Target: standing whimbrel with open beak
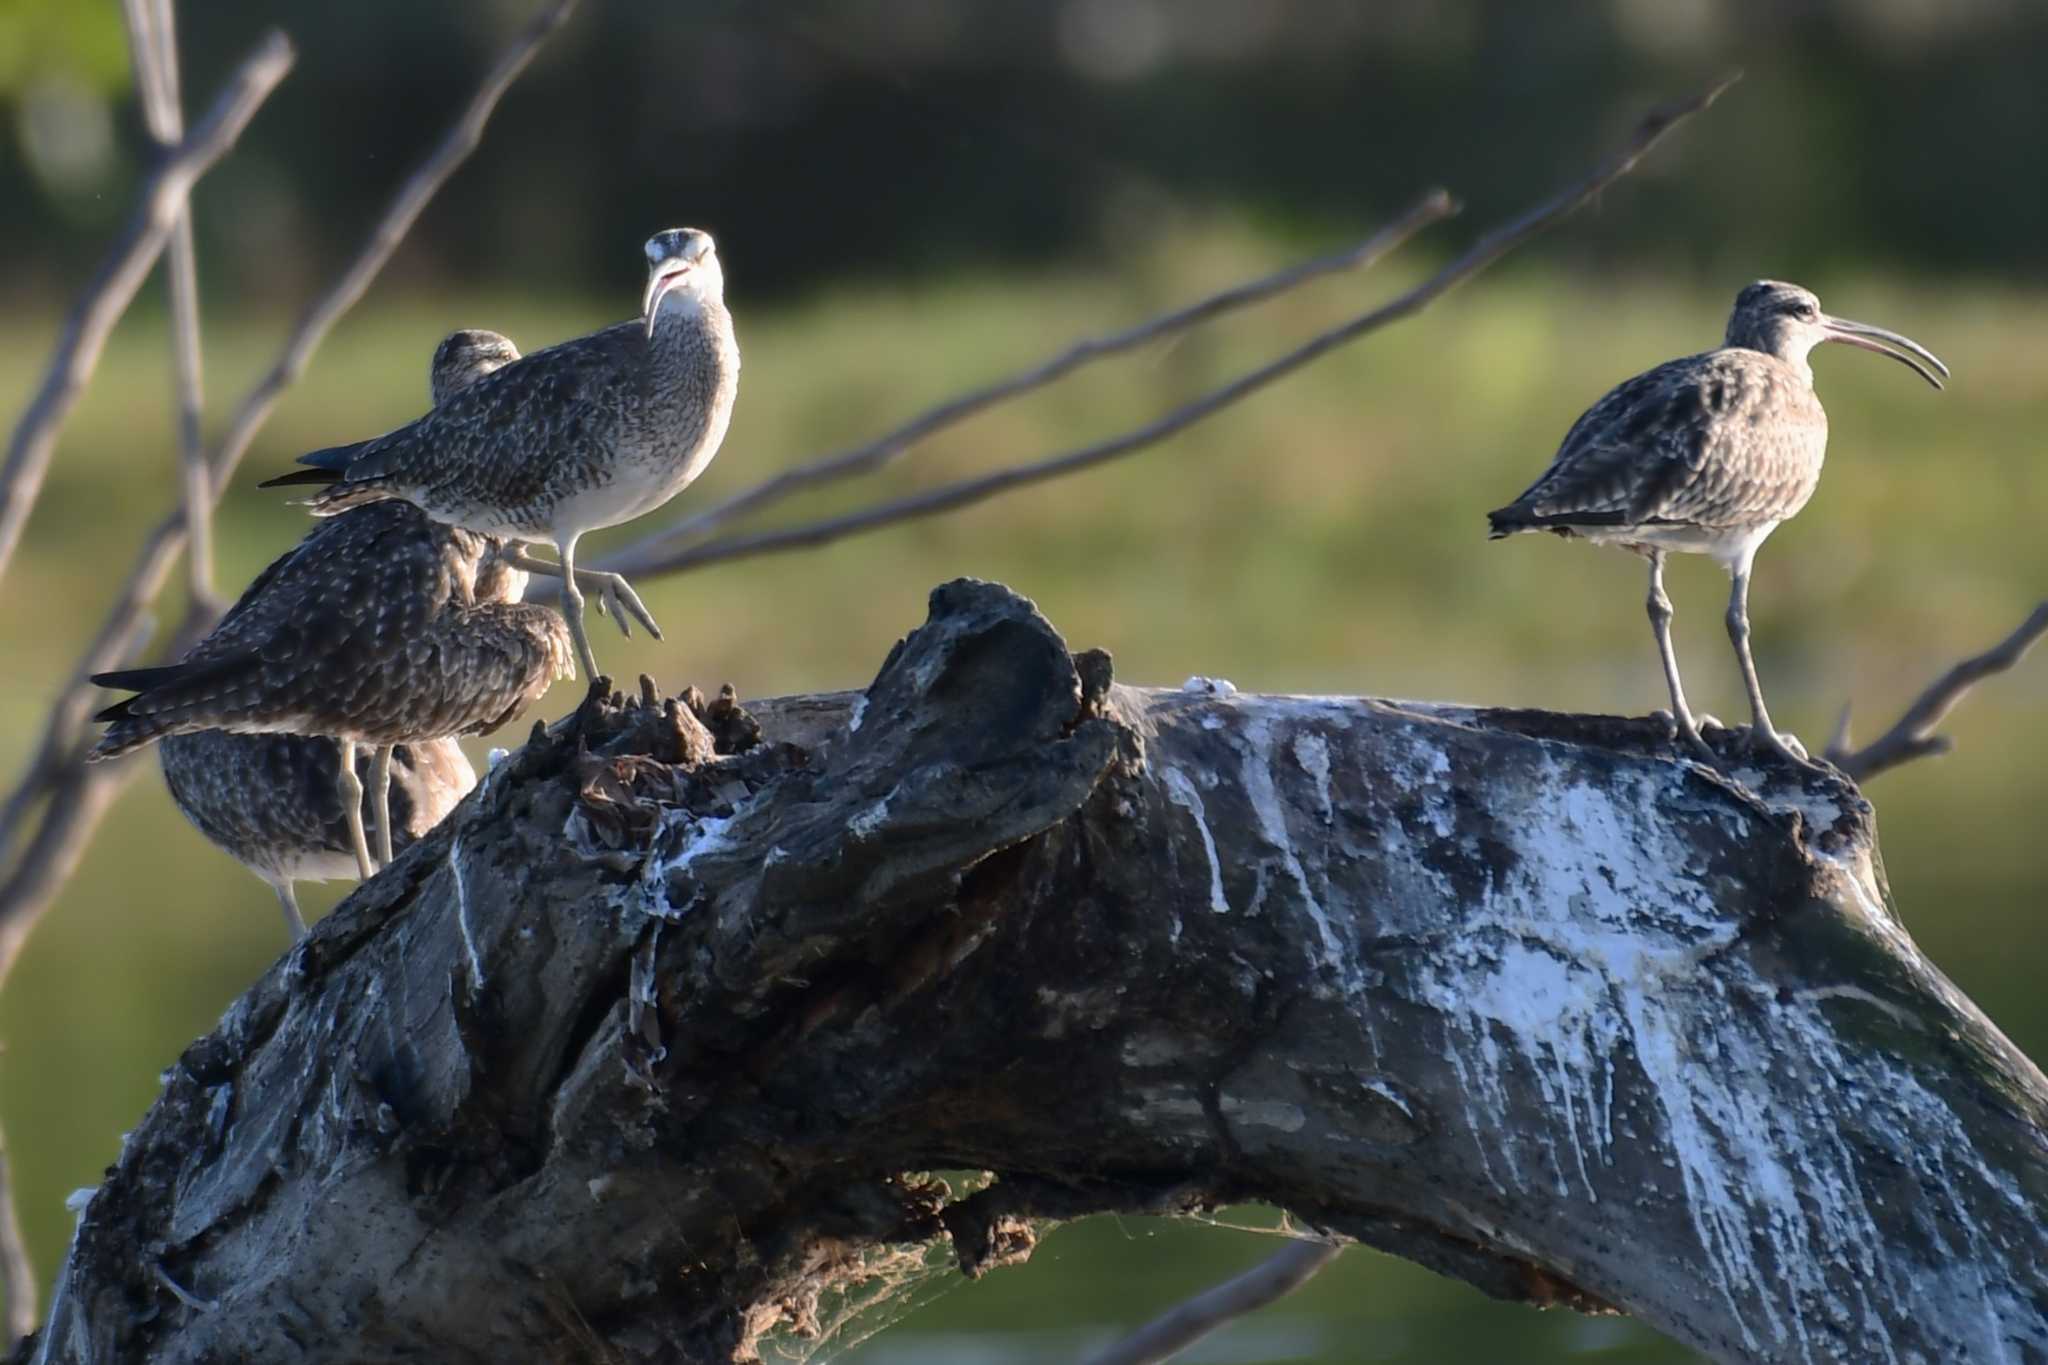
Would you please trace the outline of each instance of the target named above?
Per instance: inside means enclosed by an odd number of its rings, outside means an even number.
[[[1820,342],[1842,342],[1898,359],[1939,390],[1948,367],[1919,344],[1885,329],[1826,315],[1812,292],[1789,283],[1758,280],[1737,295],[1722,348],[1663,364],[1620,385],[1588,410],[1571,428],[1547,471],[1512,504],[1489,513],[1492,539],[1523,531],[1549,531],[1633,550],[1650,560],[1648,611],[1679,732],[1695,752],[1713,763],[1684,697],[1670,632],[1673,610],[1662,584],[1664,556],[1672,551],[1711,554],[1733,577],[1726,626],[1739,661],[1753,717],[1749,743],[1801,761],[1770,722],[1751,654],[1747,599],[1753,556],[1772,530],[1801,510],[1818,484],[1827,438],[1827,417],[1814,391],[1808,355]]]
[[[307,932],[293,886],[298,880],[327,880],[359,875],[350,823],[342,806],[341,743],[329,736],[289,733],[240,734],[211,729],[166,736],[156,748],[167,786],[177,808],[206,838],[272,886],[294,938]],[[377,748],[374,755],[356,759],[356,782],[369,790],[362,800],[362,819],[374,838],[380,864],[435,826],[474,786],[475,774],[455,739],[440,739]],[[453,333],[436,348],[430,371],[430,394],[435,406],[462,387],[519,357],[510,340],[486,330]],[[525,573],[507,561],[487,553],[476,573],[472,597],[478,602],[517,601],[525,588]]]
[[[563,612],[587,679],[598,671],[586,634],[575,549],[582,534],[633,519],[664,504],[704,472],[724,438],[736,394],[740,360],[723,294],[723,273],[709,234],[682,227],[659,232],[645,244],[649,272],[641,317],[532,353],[489,375],[415,421],[380,437],[302,456],[311,469],[269,480],[265,485],[328,484],[310,503],[315,515],[330,515],[370,501],[398,498],[414,503],[437,521],[508,540],[555,545],[564,577]],[[621,578],[605,576],[616,599],[652,628],[643,608]]]

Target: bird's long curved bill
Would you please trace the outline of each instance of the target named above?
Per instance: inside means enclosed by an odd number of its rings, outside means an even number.
[[[657,313],[662,297],[680,283],[685,271],[678,269],[670,269],[651,274],[643,296],[643,314],[647,336],[651,338],[654,328]]]
[[[1825,324],[1828,339],[1888,356],[1910,367],[1938,391],[1944,387],[1943,382],[1950,374],[1948,367],[1928,350],[1910,339],[1886,329],[1845,319],[1828,317]]]

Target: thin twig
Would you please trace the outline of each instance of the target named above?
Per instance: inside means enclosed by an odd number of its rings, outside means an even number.
[[[23,943],[65,879],[111,799],[140,766],[128,763],[83,765],[89,693],[76,684],[51,707],[40,752],[0,809],[0,858],[21,847],[0,884],[0,989],[13,969]],[[510,84],[576,8],[576,0],[551,0],[510,42],[453,125],[397,192],[349,269],[301,316],[275,362],[239,404],[208,466],[209,496],[215,502],[271,410],[342,313],[361,297],[427,203],[479,143],[484,126]],[[186,538],[183,511],[175,511],[151,529],[97,636],[73,674],[79,678],[112,666],[98,661],[142,626]],[[203,628],[205,613],[194,612],[167,652],[174,656]],[[20,829],[41,795],[42,824],[26,838]]]
[[[3,578],[40,491],[61,428],[95,368],[107,338],[170,237],[194,183],[230,149],[262,103],[289,70],[296,56],[288,40],[275,30],[262,40],[236,71],[208,113],[172,153],[160,160],[146,181],[129,224],[73,308],[42,383],[13,432],[0,474],[0,574]]]
[[[677,544],[697,540],[748,513],[824,483],[865,475],[883,468],[928,437],[1006,401],[1051,384],[1093,361],[1135,350],[1219,316],[1270,299],[1324,276],[1372,266],[1415,232],[1459,211],[1449,194],[1439,188],[1428,193],[1398,222],[1347,248],[1232,287],[1122,331],[1079,341],[1028,369],[937,404],[892,431],[868,443],[796,465],[633,546],[650,561]]]
[[[1948,753],[1954,741],[1932,732],[1978,682],[2014,668],[2037,642],[2048,635],[2048,602],[2043,603],[2009,636],[1993,648],[1956,663],[1916,698],[1895,724],[1878,739],[1859,750],[1850,751],[1849,716],[1846,707],[1824,757],[1859,784],[1894,767],[1919,758]]]
[[[1227,1323],[1266,1306],[1299,1288],[1338,1256],[1343,1246],[1319,1241],[1295,1241],[1286,1246],[1249,1271],[1191,1297],[1122,1340],[1087,1358],[1085,1365],[1160,1365]]]
[[[20,1225],[14,1193],[12,1155],[0,1134],[0,1284],[4,1284],[6,1345],[10,1347],[37,1326],[38,1290],[34,1269]]]
[[[645,578],[749,556],[824,544],[855,534],[976,503],[1016,487],[1066,475],[1151,446],[1203,420],[1353,339],[1416,313],[1532,237],[1578,210],[1626,173],[1675,126],[1711,105],[1740,76],[1730,76],[1701,95],[1651,111],[1641,122],[1626,145],[1593,172],[1541,204],[1492,231],[1427,280],[1394,299],[1314,337],[1310,341],[1144,425],[1087,446],[808,523],[722,539],[642,559],[635,557],[645,540],[606,560],[605,567]],[[1433,221],[1425,201],[1386,231],[1404,236]]]
[[[169,303],[181,476],[181,495],[188,540],[187,561],[191,596],[210,610],[217,609],[213,582],[212,504],[202,432],[203,386],[193,221],[189,200],[179,214],[164,256]],[[123,0],[136,76],[149,133],[163,150],[174,146],[184,135],[173,9],[170,0]]]
[[[216,499],[285,389],[296,380],[335,322],[359,301],[433,197],[480,144],[484,128],[503,95],[536,56],[541,46],[571,16],[579,0],[550,0],[507,46],[457,119],[423,163],[408,177],[373,229],[371,237],[339,280],[304,313],[271,370],[255,385],[236,410],[211,464],[212,489]]]

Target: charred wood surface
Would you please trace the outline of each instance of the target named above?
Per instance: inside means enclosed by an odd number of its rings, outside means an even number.
[[[319,925],[182,1057],[83,1215],[44,1334],[23,1355],[45,1361],[747,1360],[768,1336],[819,1331],[836,1296],[935,1245],[971,1276],[1028,1255],[1044,1220],[1258,1200],[1519,1301],[1634,1314],[1720,1361],[2048,1361],[2048,1082],[1913,946],[1886,892],[1870,808],[1846,780],[1773,766],[1724,778],[1680,760],[1649,721],[1113,685],[1106,654],[1074,654],[1030,604],[994,584],[949,583],[865,692],[736,704],[597,698],[499,763],[461,809]],[[992,1172],[971,1194],[920,1172]]]

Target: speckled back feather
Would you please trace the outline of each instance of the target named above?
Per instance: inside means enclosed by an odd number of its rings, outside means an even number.
[[[290,734],[232,734],[215,729],[165,737],[158,750],[167,786],[179,810],[208,840],[272,883],[355,873],[338,782],[340,750],[334,739]],[[393,750],[391,805],[394,847],[400,850],[435,826],[475,784],[475,772],[452,738],[399,746]],[[357,759],[358,777],[368,787],[372,757],[365,751]],[[363,810],[368,827],[376,827],[376,803],[366,795]]]
[[[645,480],[649,507],[658,505],[695,474],[682,466],[705,443],[721,439],[737,384],[738,356],[723,305],[707,302],[703,326],[650,342],[640,321],[622,323],[524,356],[460,391],[420,418],[381,437],[304,457],[342,477],[308,501],[317,516],[384,499],[404,498],[443,522],[524,539],[551,539],[556,508],[576,494],[624,479]]]
[[[1810,498],[1821,474],[1828,420],[1809,383],[1785,361],[1750,349],[1724,348],[1668,362],[1622,384],[1589,409],[1570,429],[1548,469],[1513,503],[1489,513],[1493,537],[1534,529],[1559,530],[1661,525],[1729,529],[1771,524],[1793,516]]]
[[[325,522],[261,574],[216,627],[178,666],[150,679],[148,689],[100,713],[112,725],[90,757],[113,757],[168,734],[200,729],[325,734],[381,745],[485,732],[516,715],[573,667],[568,633],[560,617],[546,608],[510,602],[475,603],[473,590],[480,563],[494,550],[488,538],[436,525],[408,503],[380,503]]]

